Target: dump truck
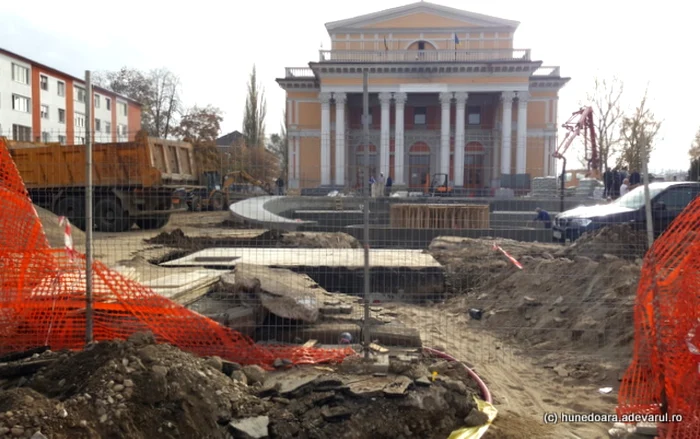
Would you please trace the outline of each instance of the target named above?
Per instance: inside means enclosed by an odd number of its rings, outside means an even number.
[[[93,147],[93,213],[95,230],[105,232],[122,232],[130,229],[134,224],[143,229],[157,229],[166,225],[172,212],[187,209],[173,194],[176,188],[189,187],[199,183],[193,157],[193,146],[188,143],[155,138],[139,133],[133,142],[95,143]],[[6,143],[28,191],[33,203],[67,218],[78,228],[85,230],[86,145],[65,145],[9,141],[0,137],[0,142]]]

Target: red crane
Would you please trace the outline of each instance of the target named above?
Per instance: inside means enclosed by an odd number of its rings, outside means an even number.
[[[561,184],[561,203],[560,210],[564,211],[564,204],[566,173],[566,159],[564,155],[575,138],[583,131],[584,137],[585,158],[587,161],[589,174],[599,178],[599,168],[600,164],[592,106],[584,107],[573,113],[570,117],[562,126],[567,132],[565,137],[552,155],[555,158],[562,160]],[[588,155],[589,150],[587,141],[590,136],[590,159]]]

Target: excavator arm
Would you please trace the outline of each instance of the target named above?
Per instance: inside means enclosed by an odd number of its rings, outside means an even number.
[[[552,156],[558,159],[564,159],[564,155],[569,148],[572,142],[583,132],[583,136],[590,139],[590,159],[588,156],[588,142],[586,142],[586,157],[589,171],[598,171],[600,164],[592,107],[584,107],[571,114],[573,115],[561,126],[567,130],[566,135]]]

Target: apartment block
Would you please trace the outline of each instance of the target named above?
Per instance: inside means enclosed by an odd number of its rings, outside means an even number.
[[[64,144],[85,144],[87,94],[84,80],[37,62],[15,53],[0,48],[0,135],[20,141],[58,142]],[[133,140],[141,127],[141,104],[129,98],[99,87],[93,87],[93,96],[91,100],[93,112],[92,128],[95,142],[117,142]]]

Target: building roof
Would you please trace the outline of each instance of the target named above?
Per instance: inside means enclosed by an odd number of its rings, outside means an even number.
[[[516,21],[503,19],[486,15],[470,12],[454,8],[427,2],[421,1],[402,6],[342,20],[326,23],[326,29],[330,32],[335,30],[353,28],[358,28],[375,23],[416,13],[427,13],[465,21],[481,27],[502,27],[516,29],[520,23]]]
[[[216,139],[216,145],[222,147],[227,147],[231,146],[243,137],[243,134],[236,130],[232,132],[220,137]]]
[[[85,83],[85,79],[77,77],[41,63],[16,53],[0,47],[0,53],[20,60],[29,64],[37,66],[46,71],[68,78],[83,84]],[[97,91],[111,94],[128,101],[136,105],[141,106],[141,103],[129,97],[98,86],[93,86],[93,91]]]

